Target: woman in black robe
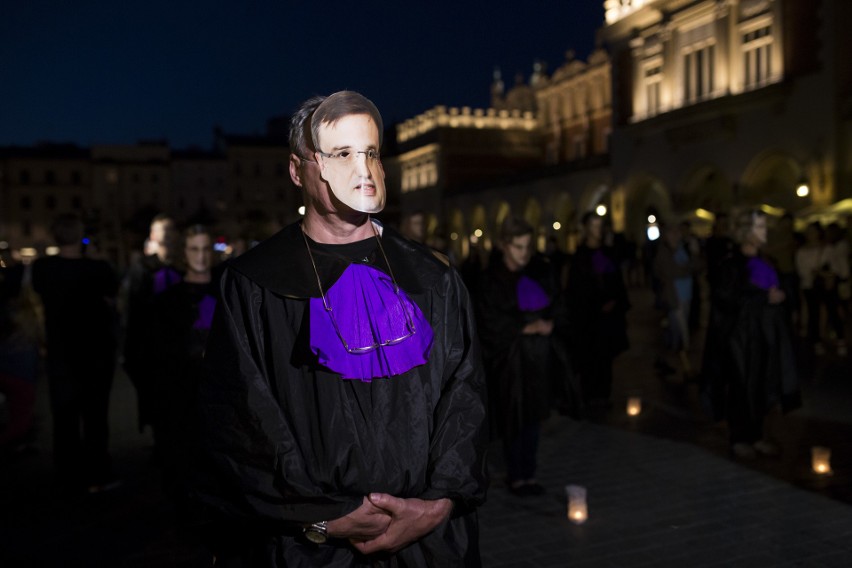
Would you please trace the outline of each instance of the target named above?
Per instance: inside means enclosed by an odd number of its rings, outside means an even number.
[[[778,447],[764,436],[764,423],[768,410],[779,403],[785,412],[800,405],[798,383],[789,327],[784,308],[785,294],[780,288],[777,272],[759,252],[767,239],[766,215],[759,211],[749,211],[740,215],[737,221],[736,235],[739,246],[719,267],[711,301],[711,313],[704,355],[702,378],[702,395],[717,420],[727,417],[732,453],[741,458],[753,458],[758,454],[773,455],[778,453]]]
[[[500,245],[502,255],[489,265],[480,284],[478,302],[478,327],[483,348],[491,399],[492,425],[503,440],[507,471],[507,486],[512,493],[523,496],[542,494],[544,490],[535,477],[540,422],[548,417],[552,400],[551,375],[557,362],[567,362],[560,343],[554,336],[554,300],[556,296],[555,281],[540,269],[533,272],[528,269],[533,250],[531,226],[523,220],[509,217],[502,227]]]

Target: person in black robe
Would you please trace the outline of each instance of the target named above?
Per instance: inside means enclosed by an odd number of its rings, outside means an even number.
[[[613,251],[603,244],[603,219],[592,211],[583,216],[584,240],[575,253],[570,267],[566,294],[568,305],[568,319],[571,331],[572,360],[579,375],[586,404],[592,407],[608,407],[610,403],[613,359],[627,349],[629,345],[626,330],[626,313],[630,306],[622,274]]]
[[[492,415],[496,432],[502,437],[507,471],[507,487],[514,495],[527,496],[544,494],[545,490],[536,480],[537,452],[541,421],[549,416],[553,398],[552,379],[554,375],[567,376],[567,356],[562,342],[554,336],[555,305],[558,287],[547,261],[531,268],[533,229],[525,220],[509,216],[502,226],[499,247],[503,254],[497,262],[492,262],[482,276],[477,303],[477,313],[489,387]]]
[[[739,458],[754,458],[757,454],[774,455],[778,453],[778,446],[764,435],[764,422],[769,409],[778,404],[785,412],[800,406],[800,396],[789,326],[784,305],[787,297],[781,288],[777,272],[759,252],[767,239],[766,217],[761,211],[748,211],[739,216],[736,229],[739,245],[730,257],[719,266],[711,300],[711,313],[704,352],[701,389],[702,398],[716,420],[727,419],[732,453]]]
[[[222,277],[221,294],[205,354],[205,376],[199,386],[200,454],[193,467],[192,494],[215,524],[210,529],[218,563],[228,566],[479,566],[477,507],[484,501],[486,485],[485,385],[470,301],[458,273],[422,245],[407,240],[370,217],[384,206],[384,176],[378,156],[382,119],[372,103],[357,93],[343,92],[307,101],[292,118],[290,174],[305,199],[306,217],[230,262]],[[349,372],[362,361],[396,364],[397,351],[426,359],[385,374]],[[404,330],[382,330],[382,326],[393,317],[401,316]],[[363,302],[381,289],[384,299],[365,312]],[[369,281],[356,293],[352,275],[365,276]],[[343,316],[351,307],[362,317],[359,322]],[[312,145],[305,135],[312,123]]]
[[[164,485],[167,494],[175,501],[183,522],[186,514],[186,475],[189,455],[196,441],[197,415],[196,410],[197,388],[202,376],[204,354],[216,304],[216,292],[212,277],[213,241],[209,230],[201,225],[193,225],[184,232],[183,263],[185,271],[183,280],[158,295],[154,302],[155,334],[157,363],[152,386],[156,403],[163,418],[159,425],[158,439],[163,451]]]
[[[125,332],[123,352],[123,367],[137,391],[138,426],[141,433],[147,425],[151,427],[155,445],[155,457],[159,460],[159,450],[157,446],[157,428],[165,419],[161,411],[163,406],[157,404],[155,375],[157,366],[156,321],[154,317],[154,301],[157,296],[181,280],[181,274],[173,264],[176,235],[174,221],[164,213],[154,217],[151,223],[150,235],[146,243],[146,251],[154,251],[144,255],[129,268],[126,280]]]
[[[47,349],[47,369],[53,425],[53,453],[60,485],[65,489],[73,491],[84,489],[94,492],[110,487],[114,482],[108,450],[108,415],[109,397],[115,369],[117,324],[115,306],[119,279],[106,261],[84,257],[82,252],[83,222],[75,215],[62,215],[53,224],[53,235],[60,250],[58,255],[39,258],[32,266],[32,286],[41,298],[44,306]]]

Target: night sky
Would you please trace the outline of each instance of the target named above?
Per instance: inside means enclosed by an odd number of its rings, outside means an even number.
[[[205,1],[159,0],[82,0],[78,1],[0,0],[0,145],[30,145],[43,141],[81,144],[134,143],[140,140],[167,139],[173,148],[211,145],[214,125],[236,134],[263,134],[268,117],[290,114],[303,99],[315,94],[326,94],[346,88],[360,91],[377,104],[387,124],[409,118],[437,105],[487,107],[493,68],[501,67],[505,84],[511,86],[518,71],[528,77],[537,58],[547,63],[549,73],[562,64],[568,48],[584,59],[594,47],[595,30],[603,24],[603,0],[543,0],[510,4],[448,1],[406,2],[292,2],[281,0]]]

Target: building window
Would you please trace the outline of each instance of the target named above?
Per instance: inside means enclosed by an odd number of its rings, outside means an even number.
[[[29,196],[22,196],[19,203],[21,211],[22,210],[30,210],[32,205],[31,200]]]
[[[711,44],[688,52],[684,56],[684,101],[689,104],[708,98],[714,91],[714,72],[715,46]]]
[[[660,62],[646,67],[644,75],[646,106],[646,116],[653,116],[661,113],[661,95],[662,73],[662,67]]]
[[[27,237],[33,236],[32,235],[32,225],[30,220],[24,220],[22,224],[22,236]]]
[[[56,207],[56,200],[55,196],[51,195],[47,195],[45,198],[45,208],[49,211],[53,211]]]
[[[82,200],[80,196],[74,195],[71,200],[72,208],[75,209],[81,209],[82,205]]]
[[[76,185],[80,185],[82,181],[82,177],[80,172],[76,170],[72,172],[71,177],[72,184]]]
[[[151,183],[154,184],[158,184],[160,180],[160,178],[158,174],[157,173],[153,173],[151,176]]]
[[[21,170],[19,173],[19,183],[22,185],[29,185],[30,181],[30,174],[28,170]]]
[[[746,89],[753,89],[765,85],[769,80],[772,74],[771,62],[772,50],[772,38],[770,25],[742,34],[743,54],[744,84]]]
[[[47,170],[45,173],[45,184],[48,185],[55,185],[56,181],[56,175],[54,171],[52,170]]]

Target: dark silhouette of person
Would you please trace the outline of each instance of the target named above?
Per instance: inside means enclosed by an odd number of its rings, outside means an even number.
[[[131,266],[126,277],[126,323],[123,354],[123,366],[137,393],[139,432],[147,426],[151,426],[155,447],[155,458],[158,459],[156,422],[162,417],[157,415],[158,408],[155,397],[155,363],[157,356],[154,344],[156,336],[153,306],[155,297],[181,280],[181,274],[174,265],[176,231],[174,221],[166,215],[160,214],[153,219],[146,247],[155,252],[143,256]]]
[[[776,271],[760,252],[767,240],[766,216],[760,211],[745,211],[737,217],[736,240],[739,244],[730,257],[719,266],[711,300],[711,314],[706,341],[701,379],[702,400],[707,404],[716,420],[726,418],[729,426],[731,451],[735,456],[745,459],[754,458],[757,454],[776,455],[779,447],[764,434],[764,421],[769,409],[778,404],[785,411],[800,406],[798,381],[788,322],[783,303],[787,300]]]
[[[83,224],[75,215],[62,215],[53,223],[52,230],[60,254],[37,259],[32,267],[32,286],[42,299],[45,316],[47,372],[53,421],[54,459],[60,483],[64,488],[74,490],[85,487],[94,492],[107,488],[114,482],[108,450],[108,415],[109,397],[115,369],[116,345],[116,322],[115,301],[119,281],[111,266],[105,261],[85,257],[82,252]]]
[[[197,389],[203,373],[203,358],[216,304],[217,294],[212,274],[213,243],[211,233],[204,225],[193,225],[183,232],[183,279],[160,294],[154,300],[156,367],[153,385],[157,435],[162,452],[164,489],[177,505],[180,522],[186,522],[187,509],[186,498],[186,475],[189,457],[196,442],[197,416]]]
[[[603,219],[593,212],[587,212],[582,219],[584,238],[574,255],[569,271],[566,297],[568,305],[568,319],[572,334],[572,358],[581,381],[583,394],[589,407],[605,408],[611,406],[612,368],[614,358],[629,347],[625,315],[630,306],[621,270],[613,251],[604,244]]]

